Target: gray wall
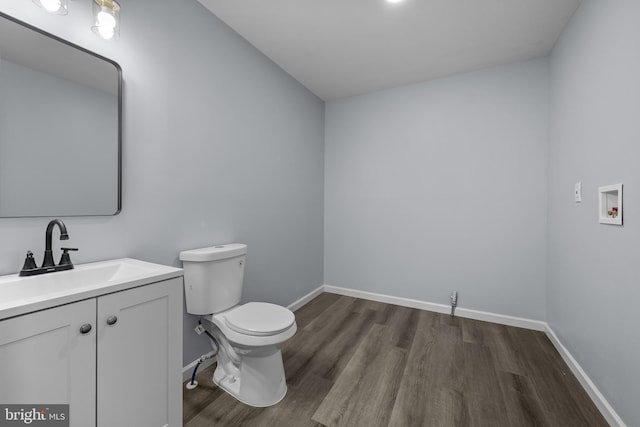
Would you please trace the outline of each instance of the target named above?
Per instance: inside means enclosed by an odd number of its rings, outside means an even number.
[[[325,131],[325,283],[338,286],[446,304],[453,289],[459,290],[459,307],[538,319],[545,319],[547,182],[548,64],[546,59],[500,67],[327,103]]]
[[[639,227],[640,173],[640,90],[640,2],[619,0],[605,1],[585,0],[553,51],[550,64],[551,102],[549,189],[549,229],[547,319],[554,331],[628,425],[640,424],[639,385],[640,336],[637,329],[640,322],[638,303],[640,299]],[[624,227],[600,225],[597,218],[597,186],[624,183]],[[577,205],[573,200],[573,188],[576,181],[583,182],[583,202]]]
[[[640,319],[633,303],[639,299],[636,225],[639,140],[640,59],[636,41],[640,39],[639,2],[585,0],[548,61],[540,60],[492,69],[332,102],[326,106],[194,1],[142,0],[124,4],[121,40],[113,44],[99,40],[90,31],[90,2],[71,2],[68,17],[50,16],[27,1],[0,3],[2,11],[118,61],[124,70],[125,90],[123,213],[114,217],[66,218],[77,263],[127,256],[177,266],[179,250],[237,240],[250,245],[244,299],[288,304],[323,283],[323,231],[324,235],[324,283],[448,304],[450,290],[459,289],[461,307],[546,320],[627,423],[639,420],[637,372],[640,339],[633,327]],[[28,248],[41,258],[44,228],[49,218],[0,219],[0,275],[18,271]],[[625,182],[625,227],[604,226],[596,223],[596,186]],[[207,349],[207,344],[192,334],[193,318],[185,316],[185,364]],[[572,196],[574,182],[584,182],[584,203],[575,205]]]
[[[232,240],[249,244],[244,299],[265,301],[287,305],[322,284],[323,266],[323,144],[324,104],[195,1],[140,0],[123,3],[120,41],[104,42],[91,32],[91,1],[70,2],[68,17],[49,15],[29,1],[1,2],[0,10],[117,61],[124,71],[123,210],[117,217],[65,218],[71,238],[67,244],[81,248],[72,258],[79,263],[127,256],[179,267],[178,251]],[[31,219],[0,219],[0,275],[19,271],[27,250],[31,248],[41,262],[44,245],[44,230],[49,218]],[[207,350],[208,343],[193,334],[194,319],[185,315],[185,365]],[[46,185],[33,191],[47,191]],[[56,181],[48,183],[53,192]]]

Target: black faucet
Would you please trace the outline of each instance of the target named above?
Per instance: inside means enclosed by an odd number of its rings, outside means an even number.
[[[65,224],[59,219],[55,219],[50,221],[46,228],[45,241],[45,247],[44,260],[42,266],[43,268],[48,267],[52,267],[56,265],[53,260],[52,247],[52,235],[55,224],[59,226],[60,232],[60,240],[68,240],[69,238]]]
[[[45,241],[45,249],[44,258],[42,266],[38,268],[36,264],[32,252],[28,250],[26,259],[23,267],[19,274],[21,276],[28,276],[72,269],[74,268],[69,255],[69,251],[77,251],[77,248],[60,248],[64,251],[57,266],[53,261],[52,244],[52,236],[54,227],[57,225],[60,230],[60,240],[68,240],[69,236],[65,225],[60,219],[55,219],[50,221],[46,228]]]

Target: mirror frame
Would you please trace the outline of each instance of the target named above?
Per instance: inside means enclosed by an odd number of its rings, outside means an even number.
[[[73,48],[106,62],[114,66],[117,72],[118,83],[117,92],[117,122],[117,164],[117,205],[115,213],[101,214],[60,214],[58,213],[52,216],[69,217],[82,217],[113,216],[118,215],[122,209],[122,112],[123,88],[122,69],[118,63],[108,58],[75,44],[27,23],[15,18],[0,11],[0,19],[4,18],[14,23]],[[0,216],[0,218],[24,218],[51,217],[53,214],[38,214],[31,215],[9,216]]]

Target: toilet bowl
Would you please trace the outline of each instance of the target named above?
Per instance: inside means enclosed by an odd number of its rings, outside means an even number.
[[[297,328],[294,314],[286,308],[274,304],[259,302],[239,304],[243,281],[247,245],[239,244],[228,244],[180,252],[180,258],[183,262],[187,313],[199,315],[203,325],[210,334],[213,347],[218,350],[217,365],[213,377],[214,383],[240,401],[251,406],[264,407],[276,404],[286,395],[287,388],[281,352],[278,345],[295,335]]]
[[[219,344],[218,365],[214,373],[213,380],[220,387],[244,403],[259,407],[271,406],[284,398],[287,390],[281,353],[278,345],[293,336],[297,329],[293,313],[286,308],[272,304],[254,302],[234,307],[222,313],[203,317],[204,325],[214,336]]]

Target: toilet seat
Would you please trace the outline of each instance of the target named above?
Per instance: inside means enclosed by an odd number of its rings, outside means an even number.
[[[291,311],[278,305],[268,303],[256,302],[250,302],[245,304],[231,309],[224,313],[225,321],[226,326],[236,332],[247,335],[254,336],[269,336],[278,334],[290,328],[295,323],[295,316]]]
[[[249,303],[237,306],[223,312],[202,317],[202,319],[215,325],[230,342],[244,346],[252,347],[272,345],[282,343],[294,335],[297,330],[294,314],[288,308],[266,303]],[[247,305],[254,308],[243,309]],[[231,314],[231,321],[227,320]],[[260,304],[256,308],[255,304]]]

